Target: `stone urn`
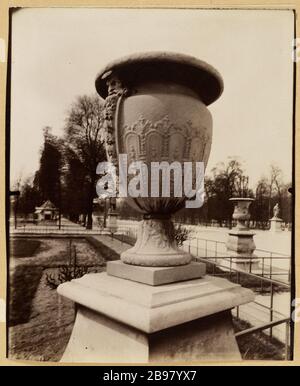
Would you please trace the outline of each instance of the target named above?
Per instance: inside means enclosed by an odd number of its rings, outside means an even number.
[[[236,229],[241,230],[248,230],[248,226],[246,224],[246,220],[247,222],[250,218],[249,208],[251,203],[255,200],[251,198],[231,198],[228,200],[234,202],[234,211],[232,217],[233,219],[238,221],[237,222]]]
[[[250,230],[246,223],[250,218],[249,208],[254,199],[250,198],[233,198],[229,199],[235,203],[234,210],[232,217],[235,220],[237,220],[237,224],[233,229],[229,231],[228,238],[226,243],[227,251],[230,256],[235,258],[232,262],[232,267],[235,268],[242,269],[247,271],[258,268],[259,260],[255,259],[254,250],[255,252],[256,246],[253,237],[256,234]]]
[[[96,79],[96,90],[104,100],[105,117],[104,126],[107,157],[117,168],[120,154],[127,154],[129,164],[136,161],[142,161],[148,166],[153,162],[165,161],[170,164],[175,161],[182,163],[201,161],[206,166],[209,157],[212,139],[212,118],[207,106],[213,102],[222,94],[223,82],[218,72],[210,65],[193,57],[175,53],[156,52],[131,55],[111,63],[100,72]],[[186,197],[177,197],[171,184],[170,197],[128,197],[128,203],[143,215],[143,220],[140,225],[135,246],[121,254],[121,260],[128,264],[148,266],[172,266],[189,264],[192,259],[191,255],[177,248],[174,237],[174,228],[171,218],[172,214],[185,206]],[[149,191],[151,191],[151,180],[149,175]]]
[[[61,284],[58,288],[58,293],[75,302],[76,318],[70,340],[62,358],[62,362],[127,363],[153,363],[210,360],[214,361],[241,360],[232,322],[231,309],[254,300],[253,292],[223,278],[205,275],[205,263],[190,262],[191,256],[179,250],[174,243],[174,230],[170,216],[185,205],[185,197],[174,195],[175,187],[171,194],[154,197],[136,196],[128,198],[128,202],[144,216],[135,247],[121,254],[121,260],[107,262],[106,272],[87,274],[80,278]],[[216,100],[222,91],[222,80],[218,73],[207,64],[194,58],[171,53],[149,53],[130,56],[113,63],[106,67],[96,79],[96,88],[104,99],[105,121],[104,125],[108,160],[118,166],[118,154],[127,155],[130,161],[143,161],[147,166],[152,161],[180,162],[197,161],[207,163],[211,145],[212,123],[210,114],[206,106]],[[124,197],[119,189],[119,197]],[[124,170],[121,164],[118,171]],[[153,187],[151,179],[148,184]],[[123,174],[118,173],[120,180]],[[192,201],[192,196],[186,194]]]

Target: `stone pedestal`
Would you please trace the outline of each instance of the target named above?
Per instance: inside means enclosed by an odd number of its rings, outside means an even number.
[[[86,275],[81,278],[63,284],[58,287],[58,293],[76,302],[77,310],[76,319],[70,340],[62,359],[63,362],[130,363],[141,363],[170,361],[225,360],[238,360],[240,356],[233,332],[230,309],[234,307],[254,300],[253,292],[225,279],[207,276],[202,278],[155,286],[120,278],[103,273]]]
[[[270,219],[270,231],[273,232],[281,232],[282,230],[282,226],[283,220],[277,217],[274,217]]]
[[[222,261],[222,265],[231,268],[243,271],[250,272],[259,268],[259,261],[253,253],[256,248],[253,237],[255,234],[249,228],[247,222],[250,218],[249,207],[254,200],[249,197],[235,197],[228,200],[235,203],[232,219],[237,220],[236,227],[230,231],[228,237],[226,245],[228,253],[228,257]]]
[[[259,261],[253,253],[256,247],[254,242],[253,237],[255,233],[249,230],[245,230],[233,229],[229,234],[226,245],[228,252],[228,258],[223,260],[221,264],[230,267],[234,269],[244,270],[242,271],[250,272],[256,269],[259,269]]]

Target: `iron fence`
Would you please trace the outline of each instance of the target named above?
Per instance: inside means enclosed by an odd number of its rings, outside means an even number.
[[[256,300],[252,304],[268,313],[268,321],[261,323],[257,326],[252,326],[236,333],[237,338],[250,335],[259,332],[263,332],[271,338],[273,337],[273,330],[275,327],[284,326],[285,330],[283,343],[285,347],[285,360],[291,359],[291,346],[290,342],[291,328],[291,318],[274,308],[274,296],[276,293],[275,288],[290,293],[291,287],[291,256],[277,252],[260,249],[255,249],[255,257],[248,257],[248,270],[238,268],[235,264],[236,258],[230,255],[226,248],[226,243],[220,241],[194,237],[187,240],[182,247],[194,256],[194,260],[203,262],[210,266],[209,273],[214,276],[220,276],[225,277],[238,284],[252,288],[256,281],[255,291],[269,297],[269,304],[264,304]],[[119,230],[119,240],[128,244],[128,240],[125,236],[136,239],[136,228],[123,226]],[[238,320],[242,320],[240,313],[240,305],[233,310],[233,314]]]
[[[271,279],[280,283],[285,283],[290,284],[291,274],[291,259],[289,255],[263,249],[256,248],[253,256],[247,257],[248,265],[248,273],[250,274],[254,273],[256,275]],[[220,258],[223,262],[223,268],[232,268],[233,264],[237,259],[227,250],[225,242],[214,240],[194,237],[188,239],[184,244],[183,248],[196,257],[204,258],[207,260],[215,261]]]
[[[247,269],[243,266],[244,269],[240,269],[235,265],[236,257],[231,256],[229,251],[226,248],[226,243],[219,241],[200,238],[190,238],[183,247],[194,256],[195,260],[204,262],[212,267],[211,274],[215,276],[225,276],[230,280],[243,285],[241,278],[248,279],[252,279],[252,286],[255,281],[261,284],[255,290],[262,293],[265,289],[269,297],[269,304],[267,305],[257,301],[252,302],[257,306],[267,311],[269,315],[269,321],[253,327],[244,330],[237,333],[236,337],[245,336],[256,332],[269,330],[269,337],[273,338],[273,328],[276,326],[285,325],[285,335],[284,339],[285,349],[285,360],[290,359],[290,327],[291,321],[290,316],[285,315],[274,309],[274,303],[275,287],[290,293],[291,287],[291,256],[276,252],[260,249],[255,249],[255,257],[248,257]],[[235,316],[240,320],[240,308],[239,306],[235,308]],[[277,320],[273,320],[276,313],[281,318]],[[249,285],[251,288],[251,280]]]

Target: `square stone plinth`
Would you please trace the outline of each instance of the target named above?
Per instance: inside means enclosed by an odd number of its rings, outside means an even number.
[[[209,359],[214,360],[232,360],[241,359],[234,336],[230,310],[234,307],[254,300],[253,292],[225,279],[207,276],[203,278],[176,283],[153,286],[119,278],[102,273],[87,275],[58,286],[58,293],[76,302],[77,313],[72,335],[62,360],[66,362],[129,363],[139,363]]]
[[[150,333],[228,309],[252,301],[254,296],[252,291],[222,278],[207,276],[203,278],[158,286],[153,286],[119,278],[102,273],[91,273],[63,284],[58,287],[58,293],[72,300],[77,303],[145,332]]]
[[[204,263],[192,262],[186,265],[173,267],[148,267],[125,264],[120,260],[107,262],[107,274],[117,277],[155,286],[194,279],[204,277],[206,270],[206,266]]]
[[[241,360],[239,349],[235,338],[230,311],[225,311],[163,330],[149,334],[117,321],[102,314],[96,313],[86,307],[78,306],[76,319],[70,341],[60,362],[103,363],[153,363],[194,361],[205,360],[233,361]]]

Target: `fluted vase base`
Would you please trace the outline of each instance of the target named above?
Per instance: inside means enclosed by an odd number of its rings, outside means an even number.
[[[185,265],[190,263],[192,259],[191,255],[177,248],[175,238],[175,232],[173,224],[170,219],[149,219],[147,220],[143,220],[140,224],[136,243],[133,248],[131,248],[121,254],[121,259],[124,263],[141,266],[157,266],[157,267]]]

